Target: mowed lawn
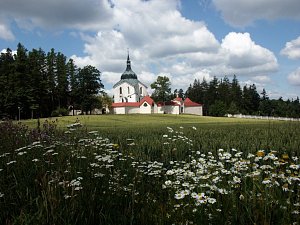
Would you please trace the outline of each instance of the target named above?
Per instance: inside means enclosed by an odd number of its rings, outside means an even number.
[[[215,117],[200,116],[190,115],[171,115],[167,114],[157,115],[159,114],[153,115],[129,114],[131,115],[86,115],[72,116],[60,117],[46,118],[40,119],[41,126],[46,120],[51,121],[56,124],[58,128],[66,128],[67,125],[75,123],[79,121],[83,125],[90,129],[97,129],[113,128],[126,129],[143,128],[143,129],[159,127],[176,126],[183,126],[216,125],[230,125],[243,124],[247,125],[252,124],[269,124],[271,121],[264,120],[242,119],[235,118]],[[36,118],[33,120],[26,120],[21,122],[30,127],[36,127],[38,123]],[[272,121],[272,123],[281,123],[276,121]]]

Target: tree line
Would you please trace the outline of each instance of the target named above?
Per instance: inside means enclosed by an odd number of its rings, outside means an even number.
[[[212,80],[208,82],[204,79],[201,81],[196,79],[193,84],[190,85],[185,93],[185,97],[189,97],[193,101],[204,104],[203,109],[205,115],[216,116],[223,116],[227,114],[240,114],[268,116],[289,117],[296,118],[300,118],[300,105],[299,98],[284,101],[281,96],[279,99],[270,99],[267,94],[265,89],[259,94],[256,88],[255,84],[249,85],[241,86],[235,74],[231,82],[228,77],[225,76],[222,80],[215,77]]]
[[[52,49],[47,53],[40,48],[29,51],[19,42],[15,55],[10,49],[0,55],[0,118],[5,117],[15,119],[22,117],[22,119],[63,115],[67,115],[71,109],[80,109],[87,114],[95,108],[101,108],[103,102],[111,103],[111,98],[104,93],[104,86],[101,81],[101,72],[90,64],[82,68],[77,67],[72,59],[68,59],[65,55]],[[164,102],[169,101],[178,96],[182,98],[188,97],[193,101],[203,104],[203,109],[204,115],[217,116],[223,116],[227,114],[244,114],[270,116],[292,117],[296,118],[300,118],[300,107],[299,98],[284,101],[282,98],[276,99],[270,99],[264,90],[259,94],[256,88],[255,84],[242,86],[235,75],[231,81],[226,77],[219,79],[215,77],[210,81],[196,79],[188,88],[185,92],[181,89],[171,92],[171,83],[168,77],[164,76],[158,76],[157,80],[150,85],[154,91],[151,96],[156,102],[160,101]]]
[[[265,89],[259,94],[256,88],[255,84],[249,85],[241,86],[235,74],[231,82],[227,76],[221,79],[215,77],[210,81],[195,79],[193,84],[190,84],[185,93],[182,89],[171,91],[171,83],[168,77],[164,76],[158,76],[157,80],[151,84],[151,87],[154,91],[151,97],[156,101],[167,102],[177,97],[184,98],[190,98],[192,101],[203,104],[203,111],[204,115],[215,116],[223,116],[227,114],[242,114],[253,115],[270,116],[300,118],[300,107],[299,98],[284,101],[281,96],[279,99],[270,99],[267,94]]]
[[[85,112],[89,112],[96,107],[101,107],[101,102],[99,98],[99,94],[104,94],[103,89],[104,87],[100,78],[101,72],[93,66],[88,65],[82,68],[77,67],[72,59],[67,59],[65,55],[52,49],[47,53],[40,48],[29,51],[21,44],[19,43],[15,54],[8,48],[5,53],[1,53],[0,60],[0,117],[5,117],[13,119],[21,117],[22,119],[63,115],[68,114],[69,110],[73,108],[80,109]]]

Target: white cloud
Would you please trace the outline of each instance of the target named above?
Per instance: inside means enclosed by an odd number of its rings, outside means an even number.
[[[300,67],[297,68],[297,69],[288,75],[288,79],[289,83],[296,86],[300,86]]]
[[[190,20],[183,17],[178,10],[178,3],[176,0],[172,1],[166,1],[154,0],[150,1],[130,0],[115,0],[112,12],[113,16],[112,21],[111,28],[100,31],[95,36],[83,34],[80,37],[85,41],[84,50],[86,56],[72,56],[78,66],[83,66],[89,64],[96,66],[99,70],[103,72],[103,80],[109,85],[113,85],[120,77],[126,67],[127,48],[129,48],[133,71],[138,75],[139,79],[147,85],[149,85],[155,80],[159,73],[170,74],[172,81],[172,88],[181,88],[185,89],[196,79],[202,80],[204,76],[208,81],[213,75],[220,76],[236,74],[237,76],[243,75],[258,76],[267,75],[276,70],[278,66],[276,58],[271,51],[258,45],[253,41],[248,33],[236,33],[232,32],[225,36],[221,44],[208,29],[204,23]],[[117,74],[112,77],[105,75],[110,73]]]
[[[281,50],[281,54],[286,56],[291,59],[300,59],[300,35],[298,38],[286,43],[285,48]]]
[[[284,1],[280,0],[227,0],[212,0],[213,4],[215,5],[216,9],[220,11],[223,18],[227,23],[233,26],[241,27],[252,24],[254,21],[262,19],[272,20],[286,18],[300,20],[300,13],[299,15],[300,8],[300,0],[288,0]]]
[[[9,27],[4,24],[1,23],[1,20],[0,23],[0,39],[8,40],[9,41],[13,41],[15,39],[14,35],[10,29],[9,28]]]
[[[275,56],[271,51],[256,44],[251,38],[249,33],[240,33],[230,32],[222,41],[222,47],[225,52],[226,56],[226,66],[231,72],[244,75],[247,74],[249,75],[260,74],[267,72],[272,72],[276,71],[278,67],[277,60]]]
[[[268,76],[256,76],[252,78],[254,79],[253,80],[257,82],[266,83],[270,83],[271,82],[271,78]]]
[[[1,53],[7,53],[7,49],[2,49],[0,52]],[[12,50],[11,54],[13,55],[17,54],[17,51],[16,50]]]
[[[58,0],[28,0],[24,1],[14,0],[2,0],[1,3],[0,14],[8,18],[14,18],[15,22],[21,27],[27,29],[32,29],[36,27],[56,29],[65,28],[73,28],[81,30],[96,30],[100,28],[109,25],[112,17],[112,12],[110,4],[107,0],[66,0],[62,1]]]

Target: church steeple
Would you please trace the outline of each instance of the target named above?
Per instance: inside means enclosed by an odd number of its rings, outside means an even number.
[[[132,71],[131,67],[131,63],[129,55],[129,51],[128,49],[127,64],[126,69],[123,74],[122,73],[121,79],[137,79],[137,75]]]
[[[126,71],[130,71],[131,69],[131,63],[129,55],[129,51],[128,49],[127,63]]]

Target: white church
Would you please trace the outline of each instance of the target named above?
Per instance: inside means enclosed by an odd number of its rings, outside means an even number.
[[[127,62],[127,66],[125,71],[121,76],[121,80],[116,83],[113,87],[114,103],[112,103],[112,109],[114,114],[151,114],[155,113],[164,114],[181,114],[183,113],[188,114],[203,115],[202,104],[197,103],[192,101],[188,98],[184,100],[178,97],[173,100],[169,102],[155,102],[148,94],[147,90],[147,86],[138,80],[137,75],[132,71],[131,66],[131,62],[128,53]]]

